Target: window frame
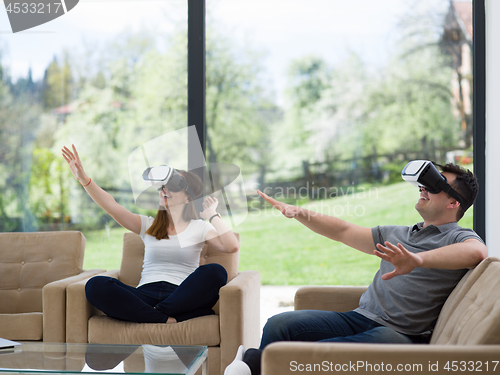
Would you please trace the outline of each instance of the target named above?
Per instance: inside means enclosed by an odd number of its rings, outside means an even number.
[[[485,177],[486,165],[486,91],[486,68],[485,70],[486,58],[485,42],[486,38],[485,5],[485,0],[473,0],[473,94],[473,114],[474,134],[473,147],[474,171],[479,183],[479,193],[474,206],[474,229],[483,240],[486,241],[486,230],[485,226],[486,218],[486,181]]]

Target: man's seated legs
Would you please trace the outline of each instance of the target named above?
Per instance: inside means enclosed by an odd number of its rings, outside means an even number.
[[[260,363],[261,352],[269,343],[280,341],[344,342],[361,343],[392,343],[409,344],[413,342],[409,337],[384,326],[353,311],[342,313],[328,311],[308,310],[287,312],[271,317],[265,325],[259,350],[250,350],[246,352],[243,361],[249,365],[248,371],[241,371],[241,363],[234,367],[239,369],[233,374],[247,374],[258,375],[261,367],[255,365]],[[233,375],[230,364],[226,370],[225,375]]]
[[[305,341],[346,342],[391,343],[413,343],[408,337],[384,326],[356,312],[352,311],[345,313],[340,313],[328,311],[308,310],[302,310],[283,313],[270,318],[264,328],[260,349],[264,349],[264,347],[273,342],[280,341]]]

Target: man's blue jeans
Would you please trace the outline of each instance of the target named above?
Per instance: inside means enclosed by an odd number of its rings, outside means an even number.
[[[392,329],[386,327],[356,312],[352,311],[345,313],[340,313],[328,311],[308,310],[301,310],[282,313],[270,318],[264,328],[260,348],[261,350],[270,343],[278,341],[299,341],[332,342],[373,343],[394,343],[409,344],[414,342],[409,336],[399,333]]]
[[[411,337],[384,326],[353,311],[342,313],[314,310],[298,310],[279,314],[270,318],[264,326],[260,349],[250,349],[246,351],[243,360],[250,368],[252,375],[259,375],[261,371],[261,361],[262,351],[269,343],[280,341],[339,342],[362,343],[386,343],[409,344],[417,342],[426,342],[420,337]]]

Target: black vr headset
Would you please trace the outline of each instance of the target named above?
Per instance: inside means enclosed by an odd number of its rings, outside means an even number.
[[[402,178],[406,181],[419,188],[423,188],[431,194],[436,194],[443,191],[458,201],[465,212],[470,206],[463,197],[448,184],[446,177],[439,172],[431,161],[421,160],[416,160],[408,163],[402,170]]]
[[[154,184],[159,186],[158,191],[163,190],[165,186],[169,191],[174,192],[178,192],[184,190],[190,195],[192,199],[196,198],[194,194],[190,188],[187,182],[174,168],[167,166],[163,165],[161,166],[148,167],[143,173],[142,177],[144,181],[148,181]]]

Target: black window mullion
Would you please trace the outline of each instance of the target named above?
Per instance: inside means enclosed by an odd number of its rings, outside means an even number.
[[[474,171],[479,183],[479,193],[474,206],[474,229],[486,242],[486,230],[485,226],[486,210],[486,191],[485,187],[486,161],[486,120],[485,113],[486,109],[485,102],[486,95],[485,42],[485,35],[486,31],[485,24],[485,0],[473,0],[473,105],[473,120],[474,138],[473,136]]]
[[[206,153],[206,135],[205,112],[205,0],[188,0],[188,105],[188,126],[195,125],[200,143],[203,151],[203,157]],[[198,152],[191,152],[196,148],[192,146],[195,140],[188,140],[188,165],[190,169],[195,165],[200,165],[200,160],[197,160],[200,156]]]

